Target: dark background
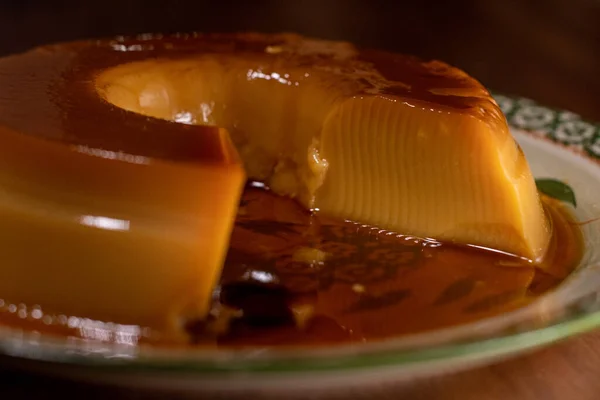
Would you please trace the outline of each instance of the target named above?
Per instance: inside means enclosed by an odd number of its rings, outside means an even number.
[[[492,89],[533,98],[552,106],[573,110],[591,119],[600,120],[600,0],[526,0],[380,1],[358,0],[273,0],[247,1],[207,0],[185,1],[120,0],[84,1],[0,0],[0,54],[19,51],[38,44],[66,40],[146,32],[259,30],[264,31],[292,31],[324,38],[349,40],[360,44],[441,59],[464,69]]]

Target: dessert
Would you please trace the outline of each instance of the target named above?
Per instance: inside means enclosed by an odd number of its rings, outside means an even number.
[[[153,43],[156,58],[103,69],[96,80],[99,92],[107,101],[130,111],[164,119],[221,126],[227,129],[240,154],[250,178],[266,182],[276,193],[295,197],[306,207],[319,209],[324,214],[423,237],[487,247],[538,261],[546,251],[550,231],[526,159],[510,134],[503,115],[487,91],[476,81],[461,71],[440,62],[424,62],[410,57],[357,49],[346,43],[314,41],[291,35],[268,36],[251,35],[242,37],[197,38],[198,54],[173,56],[175,49],[164,57]]]
[[[0,282],[0,294],[17,302],[47,305],[48,309],[158,328],[171,338],[183,337],[183,320],[206,317],[223,263],[245,177],[266,183],[274,193],[288,196],[329,217],[352,220],[392,231],[441,241],[490,248],[540,263],[550,243],[551,229],[525,157],[511,135],[501,111],[485,89],[465,73],[440,62],[424,62],[411,57],[358,49],[349,43],[320,41],[289,34],[201,35],[197,34],[77,42],[44,47],[0,60],[0,180],[4,196],[1,203],[3,267],[12,279]]]

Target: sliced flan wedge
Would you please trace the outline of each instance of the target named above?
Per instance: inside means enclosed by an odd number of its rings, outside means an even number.
[[[2,273],[12,279],[0,280],[0,296],[8,301],[40,305],[52,311],[156,328],[175,338],[184,338],[182,320],[206,317],[222,264],[245,175],[266,182],[275,192],[295,198],[305,206],[337,218],[350,219],[407,234],[491,248],[537,261],[544,257],[551,231],[524,154],[509,133],[504,117],[487,91],[467,74],[439,62],[425,62],[409,57],[359,49],[348,43],[319,41],[288,34],[201,35],[197,34],[78,42],[44,47],[0,60],[0,200]]]

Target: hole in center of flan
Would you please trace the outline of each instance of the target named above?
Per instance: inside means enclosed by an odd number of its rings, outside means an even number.
[[[216,99],[210,97],[210,93],[203,93],[202,87],[205,80],[210,80],[210,70],[207,75],[202,73],[201,66],[196,69],[181,70],[180,66],[167,63],[155,63],[148,61],[121,65],[105,71],[96,78],[96,89],[100,96],[109,103],[125,110],[156,118],[187,124],[203,124],[214,125],[215,121],[212,117]]]

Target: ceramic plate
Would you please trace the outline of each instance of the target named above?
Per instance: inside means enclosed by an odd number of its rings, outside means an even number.
[[[247,398],[250,391],[279,394],[350,390],[355,394],[372,386],[471,367],[530,350],[589,330],[600,325],[600,222],[584,224],[586,252],[578,269],[560,286],[527,307],[516,311],[465,325],[412,336],[405,336],[376,343],[345,345],[318,350],[289,351],[261,349],[239,351],[173,350],[145,348],[128,344],[111,344],[53,338],[0,326],[0,351],[13,360],[29,360],[28,367],[41,369],[46,372],[64,374],[73,378],[108,381],[119,384],[157,386],[190,390],[241,393]],[[496,99],[509,120],[513,134],[522,146],[536,178],[554,178],[565,182],[573,188],[577,201],[574,211],[580,222],[600,217],[600,125],[584,121],[571,112],[552,110],[529,100],[496,95]]]

